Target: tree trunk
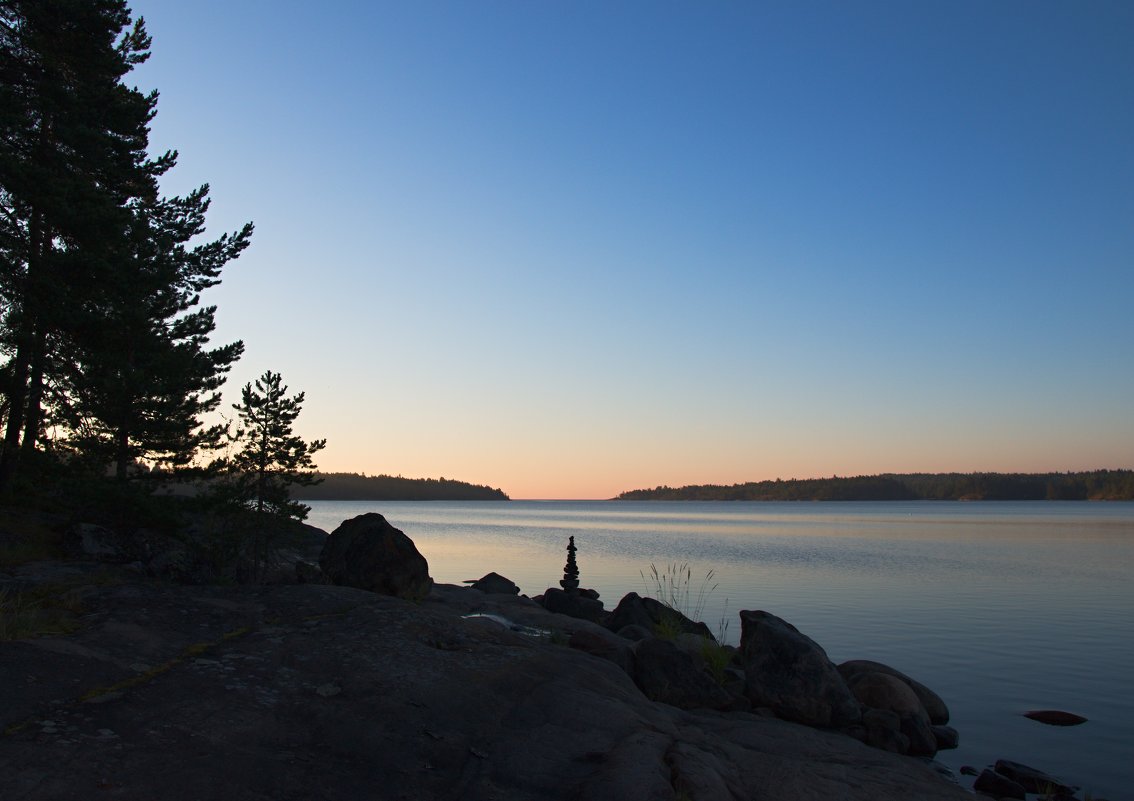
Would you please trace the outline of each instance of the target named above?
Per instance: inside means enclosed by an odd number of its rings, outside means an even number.
[[[48,307],[49,277],[47,270],[52,245],[50,227],[41,211],[33,214],[29,231],[30,242],[26,283],[24,289],[24,326],[29,345],[29,372],[24,410],[22,451],[25,455],[34,451],[39,437],[42,414],[43,383],[47,356],[47,323],[44,312]]]
[[[46,357],[46,334],[41,328],[35,335],[30,368],[22,445],[22,451],[25,455],[34,452],[39,437],[42,418],[42,407],[44,368]]]
[[[8,400],[8,415],[2,453],[0,453],[0,494],[8,494],[17,472],[21,431],[23,427],[29,365],[26,343],[20,341],[12,365],[12,374],[6,392]]]
[[[126,427],[122,426],[116,431],[115,438],[116,457],[115,460],[115,475],[117,480],[124,483],[128,477],[128,468],[130,463],[129,444],[129,433]]]
[[[29,397],[29,376],[33,363],[37,317],[39,312],[37,287],[41,262],[44,226],[42,211],[32,211],[29,222],[27,271],[19,291],[22,308],[17,318],[16,335],[16,353],[12,363],[12,372],[7,391],[9,412],[6,424],[3,452],[0,456],[0,494],[5,495],[9,493],[18,471],[21,431],[25,429]]]
[[[262,434],[260,448],[257,481],[257,512],[262,514],[264,506],[264,496],[266,491],[267,485],[268,451],[268,438],[266,427]]]

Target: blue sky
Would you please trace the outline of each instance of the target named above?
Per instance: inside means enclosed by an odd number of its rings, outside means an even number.
[[[243,338],[248,350],[229,381],[228,394],[269,368],[307,396],[300,433],[330,440],[319,462],[323,469],[458,478],[502,487],[515,497],[607,497],[635,487],[899,471],[1066,470],[1134,466],[1134,147],[1134,5],[1116,2],[792,3],[592,2],[299,3],[148,0],[132,4],[154,37],[153,58],[129,79],[161,94],[151,141],[182,154],[164,189],[178,194],[206,181],[213,187],[212,235],[255,221],[254,243],[207,299],[219,306],[217,341]]]

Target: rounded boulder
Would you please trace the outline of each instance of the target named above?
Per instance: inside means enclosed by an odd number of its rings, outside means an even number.
[[[368,513],[343,522],[327,539],[318,560],[322,571],[333,584],[358,588],[381,594],[412,600],[419,600],[428,594],[432,586],[427,563],[410,538],[387,522],[380,513]]]

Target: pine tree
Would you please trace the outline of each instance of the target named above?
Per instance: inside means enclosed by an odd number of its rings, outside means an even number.
[[[252,225],[208,243],[188,247],[189,241],[202,233],[209,203],[207,185],[185,197],[136,204],[129,237],[110,277],[81,304],[66,402],[75,436],[71,439],[83,452],[114,464],[117,477],[125,480],[128,466],[140,459],[152,459],[172,467],[186,466],[200,450],[218,447],[225,431],[222,426],[203,427],[201,416],[219,406],[223,377],[244,350],[241,342],[206,350],[208,337],[215,328],[215,307],[198,308],[201,291],[217,284],[222,267],[248,247]]]
[[[282,383],[282,375],[269,371],[243,388],[241,403],[232,405],[238,414],[239,427],[234,438],[241,446],[230,465],[238,480],[242,498],[258,512],[305,519],[309,506],[290,500],[288,486],[293,485],[312,485],[322,480],[314,475],[315,467],[312,456],[327,445],[325,439],[306,442],[293,433],[293,425],[301,411],[305,396],[303,392],[287,397],[288,387]]]
[[[200,292],[219,282],[220,269],[248,246],[252,225],[205,244],[191,244],[202,233],[209,202],[207,185],[183,198],[159,198],[158,179],[176,163],[176,152],[148,158],[149,123],[156,112],[157,93],[143,94],[122,84],[131,69],[148,58],[151,42],[141,18],[132,23],[124,0],[0,0],[0,350],[9,359],[2,369],[4,426],[0,473],[0,493],[11,488],[19,455],[32,453],[43,439],[46,421],[63,425],[66,444],[98,464],[113,463],[121,480],[136,459],[149,459],[177,467],[190,463],[199,450],[218,445],[225,428],[202,425],[202,416],[220,405],[218,389],[244,347],[240,342],[209,348],[215,307],[200,307]]]
[[[19,453],[34,451],[42,437],[44,401],[70,356],[64,336],[75,317],[75,304],[108,277],[119,240],[130,227],[130,199],[155,200],[158,177],[171,167],[176,156],[172,152],[152,161],[147,155],[148,129],[158,96],[126,87],[121,80],[136,65],[147,59],[150,41],[141,18],[132,24],[124,0],[0,0],[0,300],[2,346],[9,359],[4,370],[5,427],[0,465],[0,490],[10,487]]]

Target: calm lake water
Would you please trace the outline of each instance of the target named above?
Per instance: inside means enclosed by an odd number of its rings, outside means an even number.
[[[376,510],[415,541],[436,581],[456,584],[495,571],[515,581],[526,595],[536,595],[562,578],[568,536],[575,536],[582,586],[597,589],[609,610],[627,591],[654,594],[649,568],[688,563],[692,573],[689,606],[695,606],[707,571],[714,571],[699,617],[734,645],[739,637],[738,609],[763,609],[782,617],[823,646],[832,660],[871,659],[889,664],[927,684],[947,700],[962,746],[938,757],[955,771],[965,764],[981,768],[1000,758],[1027,763],[1112,801],[1134,794],[1134,503],[767,503],[514,501],[510,502],[312,502],[308,522],[328,531],[354,515]],[[1021,716],[1029,709],[1061,709],[1088,717],[1087,724],[1066,728],[1044,726]]]

